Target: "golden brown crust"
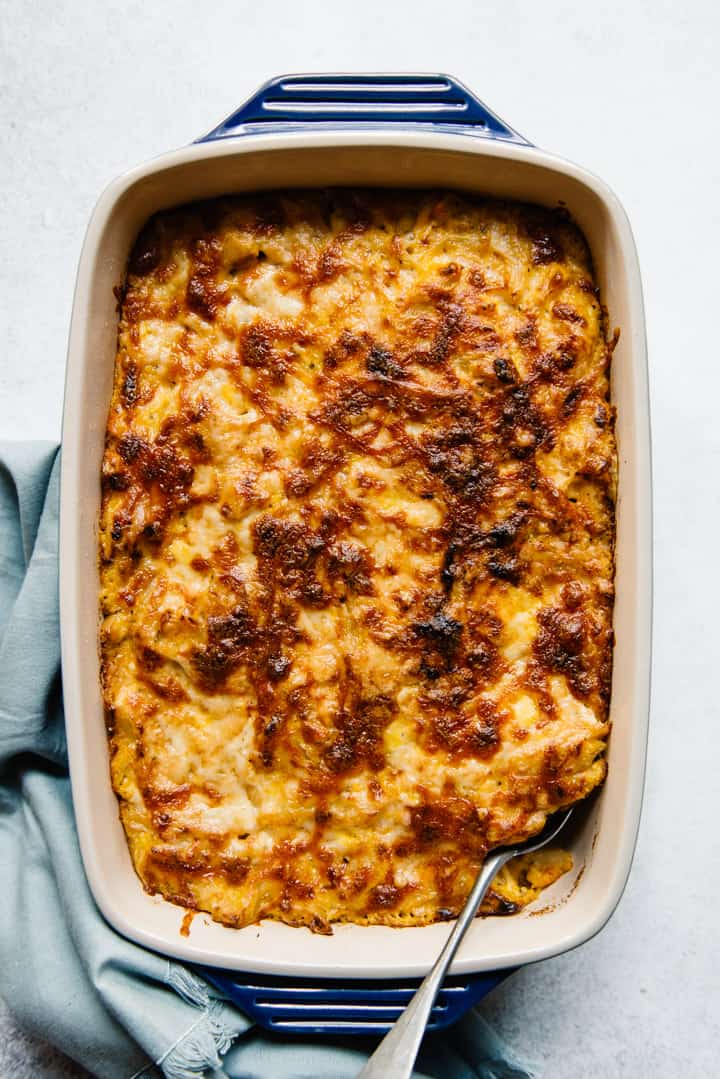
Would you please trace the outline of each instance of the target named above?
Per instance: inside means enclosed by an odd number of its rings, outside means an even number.
[[[123,292],[115,380],[107,432],[100,527],[103,684],[110,732],[113,780],[136,869],[147,889],[234,926],[269,916],[324,932],[333,921],[420,924],[453,916],[489,848],[536,833],[552,810],[583,797],[604,778],[612,635],[615,452],[608,380],[610,351],[585,241],[567,218],[535,207],[435,193],[340,191],[225,199],[168,212],[151,220],[137,239]],[[515,910],[568,867],[562,853],[505,872],[485,910]]]

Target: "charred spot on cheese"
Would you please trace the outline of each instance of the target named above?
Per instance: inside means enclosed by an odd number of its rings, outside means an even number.
[[[395,907],[399,904],[404,890],[391,883],[383,883],[374,887],[371,891],[369,897],[369,905],[371,909],[377,909],[382,910]]]
[[[328,550],[328,564],[327,571],[330,579],[340,579],[353,591],[359,594],[372,595],[374,590],[371,575],[373,567],[372,561],[367,550],[354,544],[344,541],[340,541],[331,545]]]
[[[367,348],[371,339],[368,334],[358,334],[345,328],[339,336],[326,350],[324,354],[324,366],[330,370],[334,370],[341,365],[364,352]]]
[[[369,349],[366,366],[369,373],[382,376],[391,379],[401,379],[405,377],[405,369],[393,355],[391,351],[378,345],[374,345]]]
[[[188,309],[208,321],[213,321],[219,309],[225,305],[229,299],[227,287],[219,282],[217,276],[220,257],[220,247],[217,240],[198,239],[191,245],[192,269],[186,288],[186,302]]]
[[[500,416],[496,428],[497,433],[505,440],[513,456],[523,458],[533,455],[540,448],[553,446],[554,438],[552,427],[534,401],[531,389],[524,385],[517,385],[507,390],[500,412]]]
[[[543,608],[538,614],[539,631],[534,644],[535,653],[539,661],[548,671],[565,675],[572,690],[578,696],[587,696],[593,687],[592,677],[588,670],[584,655],[587,630],[585,619],[581,613],[575,612],[570,613],[554,608]]]
[[[498,379],[502,382],[507,383],[511,383],[515,381],[516,375],[511,361],[504,357],[496,357],[493,362],[493,368]]]
[[[537,320],[535,316],[531,316],[526,319],[524,324],[515,334],[515,339],[523,351],[531,354],[537,351],[538,347],[537,326]]]
[[[435,366],[443,363],[449,355],[462,327],[463,315],[463,309],[459,305],[446,302],[441,296],[440,307],[440,317],[437,330],[429,348],[416,351],[412,357],[414,361],[421,364]]]
[[[453,756],[464,754],[488,759],[496,752],[500,744],[500,733],[499,728],[501,716],[493,702],[489,700],[477,701],[471,714],[462,710],[450,713],[442,713],[433,718],[432,725],[433,736],[438,743],[448,748]]]
[[[482,819],[472,801],[452,795],[446,795],[436,799],[430,799],[411,809],[411,827],[417,842],[422,847],[434,847],[450,842],[458,842],[462,847],[485,851],[485,831]]]
[[[536,834],[548,812],[586,796],[604,777],[612,655],[613,552],[616,457],[608,378],[612,349],[586,243],[566,214],[452,193],[342,190],[226,197],[158,213],[139,234],[117,295],[121,321],[102,472],[99,542],[102,675],[113,782],[136,871],[147,890],[236,928],[270,917],[327,934],[336,921],[418,926],[456,915],[488,850]],[[547,852],[510,865],[496,878],[482,913],[514,913],[570,867],[568,854]]]
[[[132,407],[135,403],[138,397],[138,374],[137,365],[130,361],[126,366],[121,392],[122,401],[126,407]]]
[[[345,459],[345,453],[336,447],[325,446],[318,438],[312,438],[302,445],[298,467],[290,468],[285,477],[285,492],[292,497],[301,498],[309,494],[314,487],[325,479],[333,476]]]
[[[263,514],[253,525],[254,549],[259,561],[260,572],[268,581],[281,586],[286,593],[294,599],[312,606],[325,606],[329,601],[329,597],[317,575],[318,562],[327,545],[328,526],[315,530],[301,522]]]
[[[552,309],[553,315],[557,318],[571,323],[584,324],[584,319],[571,305],[563,303],[555,303]]]
[[[204,648],[197,650],[193,658],[194,665],[204,681],[212,686],[224,680],[232,668],[242,661],[248,661],[252,655],[252,650],[257,644],[259,636],[257,626],[246,605],[238,605],[228,615],[209,617],[207,625],[207,642]]]
[[[563,242],[560,237],[561,229],[561,222],[558,216],[548,215],[543,216],[532,211],[526,220],[526,229],[532,241],[531,259],[532,265],[544,265],[555,262],[562,262],[564,258]]]
[[[282,339],[288,335],[276,329],[270,324],[261,321],[248,327],[241,339],[240,352],[242,362],[247,366],[261,371],[277,384],[281,384],[291,367],[294,358],[292,352],[282,346]]]
[[[426,621],[414,622],[409,629],[409,640],[421,649],[422,656],[419,669],[428,679],[435,680],[443,672],[453,668],[463,628],[462,624],[443,612],[439,612]]]
[[[324,753],[325,765],[334,773],[342,773],[354,768],[362,762],[375,771],[383,767],[382,736],[385,728],[391,720],[396,710],[395,702],[389,697],[379,695],[373,698],[350,701],[336,717],[335,724],[338,732]]]

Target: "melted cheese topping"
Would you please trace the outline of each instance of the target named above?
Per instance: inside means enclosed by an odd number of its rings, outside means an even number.
[[[568,219],[536,207],[466,199],[455,194],[335,191],[226,199],[167,212],[150,221],[135,245],[122,298],[115,380],[107,431],[100,530],[103,683],[111,742],[113,782],[136,870],[147,889],[236,927],[267,917],[328,932],[332,921],[420,924],[454,916],[489,848],[537,834],[549,813],[586,796],[604,778],[611,657],[615,451],[608,391],[609,347],[586,244]],[[546,852],[505,867],[484,910],[515,911],[570,866],[567,854]]]

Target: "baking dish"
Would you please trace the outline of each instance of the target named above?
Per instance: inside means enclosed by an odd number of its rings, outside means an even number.
[[[602,927],[616,905],[628,875],[640,814],[648,712],[651,584],[651,527],[649,426],[644,322],[638,260],[626,215],[611,190],[584,170],[532,147],[459,84],[446,76],[293,76],[271,81],[246,105],[194,145],[161,157],[115,181],[102,195],[91,218],[80,262],[70,334],[63,428],[60,567],[63,680],[72,785],[81,849],[91,889],[105,918],[127,937],[169,955],[229,970],[318,977],[399,978],[425,974],[448,932],[442,923],[420,928],[341,925],[329,938],[270,921],[240,930],[225,928],[199,913],[188,936],[181,935],[182,909],[144,892],[133,870],[110,781],[98,666],[97,537],[100,468],[116,345],[117,319],[114,287],[120,284],[134,236],[151,213],[179,203],[238,191],[333,185],[445,187],[567,207],[589,240],[603,297],[621,334],[614,358],[613,385],[620,467],[617,519],[617,589],[609,777],[601,793],[584,811],[573,838],[574,871],[544,893],[536,907],[513,917],[480,920],[471,929],[453,969],[457,973],[499,970],[554,955],[581,943]]]

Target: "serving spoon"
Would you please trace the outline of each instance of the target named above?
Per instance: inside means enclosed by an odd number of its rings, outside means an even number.
[[[569,809],[550,818],[542,832],[521,845],[501,848],[491,853],[483,863],[473,887],[437,960],[398,1019],[359,1073],[356,1079],[411,1079],[413,1068],[431,1011],[450,964],[497,872],[509,861],[519,855],[537,851],[555,839],[566,824],[572,813]]]

